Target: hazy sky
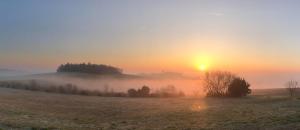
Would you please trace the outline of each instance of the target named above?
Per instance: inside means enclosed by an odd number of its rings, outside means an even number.
[[[228,69],[236,71],[286,71],[295,70],[300,71],[297,67],[300,65],[300,24],[300,1],[296,0],[191,0],[104,0],[25,0],[0,0],[0,68],[37,69],[54,70],[58,64],[69,62],[87,62],[109,64],[120,67],[129,72],[162,71],[193,71],[201,64],[205,64],[208,68]]]

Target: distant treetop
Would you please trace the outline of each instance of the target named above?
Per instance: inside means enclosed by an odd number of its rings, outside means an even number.
[[[93,64],[89,63],[87,64],[83,63],[79,64],[66,63],[68,64],[64,64],[60,65],[57,69],[57,72],[73,72],[86,73],[95,74],[112,75],[118,75],[122,74],[122,70],[116,67],[111,66],[107,65],[99,64]]]

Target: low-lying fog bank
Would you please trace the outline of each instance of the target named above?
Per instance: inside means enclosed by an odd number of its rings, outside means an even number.
[[[91,74],[77,73],[52,73],[42,74],[14,76],[9,75],[5,75],[5,73],[1,73],[0,81],[13,80],[35,80],[39,81],[43,85],[51,84],[58,85],[62,85],[70,83],[75,85],[82,89],[104,91],[125,92],[129,89],[133,88],[136,89],[140,88],[145,85],[151,88],[151,92],[154,92],[171,85],[175,86],[176,89],[185,93],[185,95],[191,95],[204,96],[200,77],[186,77],[182,75],[174,73],[160,74],[150,74],[130,75],[104,76]],[[289,80],[293,79],[294,80],[300,79],[299,73],[272,73],[268,74],[260,73],[262,74],[250,73],[243,74],[239,74],[243,77],[251,84],[251,89],[263,89],[284,88],[285,83]]]
[[[42,86],[60,85],[71,84],[75,85],[79,88],[89,90],[95,90],[103,92],[105,91],[114,92],[126,92],[132,88],[136,89],[140,88],[145,85],[149,87],[151,92],[155,92],[165,88],[169,86],[174,86],[177,91],[182,91],[186,95],[195,95],[200,96],[202,95],[201,84],[199,79],[183,77],[179,77],[165,78],[161,77],[157,78],[151,77],[128,76],[122,77],[93,75],[89,74],[69,73],[51,73],[47,74],[40,74],[27,76],[23,76],[6,79],[3,81],[11,80],[23,82],[27,82],[34,80]]]

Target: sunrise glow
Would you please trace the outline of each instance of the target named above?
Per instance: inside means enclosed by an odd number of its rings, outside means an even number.
[[[284,2],[277,5],[266,2],[241,1],[231,2],[178,1],[160,2],[155,3],[142,1],[136,2],[115,2],[107,1],[73,2],[71,7],[69,2],[50,2],[46,4],[42,1],[25,4],[10,2],[3,2],[2,12],[12,12],[2,15],[0,26],[5,30],[0,36],[0,68],[20,70],[27,72],[54,72],[57,66],[64,63],[84,63],[106,64],[119,67],[126,73],[136,74],[141,73],[174,72],[194,76],[204,71],[219,70],[225,70],[237,73],[244,73],[249,76],[260,74],[266,75],[279,72],[288,73],[299,72],[300,61],[298,60],[300,47],[299,38],[298,20],[295,13],[298,7],[291,6]],[[249,11],[249,4],[254,11]],[[282,6],[282,10],[278,10],[278,6]],[[275,83],[280,88],[281,83]],[[15,8],[16,3],[21,7]],[[262,78],[254,78],[255,81]],[[267,6],[269,11],[265,11]],[[258,81],[262,87],[262,82]]]
[[[201,64],[199,67],[199,70],[202,71],[206,71],[207,67],[205,64]]]
[[[180,130],[199,129],[300,129],[299,117],[300,107],[300,44],[300,0],[25,0],[0,0],[0,129],[56,129],[69,130],[118,129],[155,130],[176,129]]]

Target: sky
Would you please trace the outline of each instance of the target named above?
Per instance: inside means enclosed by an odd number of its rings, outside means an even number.
[[[190,0],[69,0],[1,0],[0,5],[0,68],[7,68],[11,69],[55,71],[58,65],[69,62],[75,63],[88,62],[100,64],[107,64],[123,68],[127,73],[171,71],[187,73],[197,71],[200,65],[208,70],[217,69],[241,72],[271,73],[276,72],[300,72],[299,50],[300,46],[300,22],[299,7],[300,1],[296,0]]]

